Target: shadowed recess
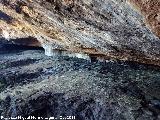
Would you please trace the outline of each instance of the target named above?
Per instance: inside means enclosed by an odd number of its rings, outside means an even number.
[[[8,22],[10,22],[13,18],[9,16],[0,10],[0,20],[4,20]]]

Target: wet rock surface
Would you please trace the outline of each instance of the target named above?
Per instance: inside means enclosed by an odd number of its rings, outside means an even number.
[[[53,116],[57,118],[61,116],[76,116],[76,120],[160,120],[160,68],[156,66],[147,65],[133,62],[111,61],[99,62],[101,61],[91,62],[87,60],[71,57],[64,56],[58,57],[47,57],[44,55],[44,51],[38,50],[25,50],[13,51],[0,54],[0,115],[6,117],[15,117],[19,115],[26,117],[31,115],[37,117],[49,117]]]

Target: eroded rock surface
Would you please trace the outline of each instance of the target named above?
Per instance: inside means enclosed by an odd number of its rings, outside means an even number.
[[[86,0],[20,0],[0,0],[0,17],[1,15],[0,24],[1,34],[6,40],[10,40],[14,41],[18,38],[23,38],[23,40],[27,38],[32,38],[31,43],[26,41],[18,42],[34,46],[40,46],[44,47],[49,54],[52,55],[52,51],[53,49],[73,52],[76,53],[90,54],[94,56],[103,58],[104,59],[108,59],[108,58],[142,62],[143,63],[151,64],[160,65],[160,43],[159,36],[160,38],[159,28],[160,24],[159,20],[160,0]]]
[[[137,9],[138,10],[144,15],[145,21],[155,34],[160,37],[160,1],[158,0],[129,0],[129,2],[131,2]]]

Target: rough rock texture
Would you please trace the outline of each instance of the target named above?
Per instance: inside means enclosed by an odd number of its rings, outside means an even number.
[[[44,52],[35,50],[19,51],[12,50],[8,51],[4,50],[0,55],[0,115],[7,118],[20,116],[27,117],[31,115],[37,117],[55,117],[59,118],[61,116],[75,116],[77,120],[160,120],[160,68],[142,64],[138,64],[134,62],[125,62],[113,61],[92,63],[87,60],[64,56],[58,58],[52,57],[45,57]]]
[[[111,58],[132,61],[136,61],[144,63],[151,64],[160,65],[160,39],[159,41],[160,33],[159,25],[160,23],[159,15],[160,7],[160,0],[0,0],[0,30],[1,36],[7,40],[16,41],[13,43],[34,46],[41,46],[47,51],[46,54],[49,55],[53,55],[53,49],[58,50],[68,51],[76,53],[90,54],[90,55],[105,59]],[[23,40],[19,39],[16,38],[23,38]],[[157,36],[153,35],[154,32]]]
[[[131,2],[134,6],[135,4],[136,9],[137,7],[139,11],[144,15],[145,21],[148,25],[153,31],[156,35],[160,37],[160,1],[158,0],[129,0],[129,2]]]

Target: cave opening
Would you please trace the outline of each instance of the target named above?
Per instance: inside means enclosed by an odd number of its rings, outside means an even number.
[[[1,50],[5,50],[9,51],[16,50],[43,50],[44,51],[43,47],[31,46],[23,45],[9,44],[4,44],[1,46]]]
[[[44,51],[43,47],[31,46],[23,45],[9,44],[0,44],[0,54],[12,53],[16,53],[28,50],[39,50],[44,52]]]
[[[41,47],[41,43],[37,40],[31,37],[27,38],[22,38],[16,39],[12,39],[9,41],[5,40],[5,38],[2,38],[1,42],[0,43],[0,53],[4,53],[8,52],[6,53],[15,52],[27,50],[40,50],[44,51],[44,49],[45,48]]]

